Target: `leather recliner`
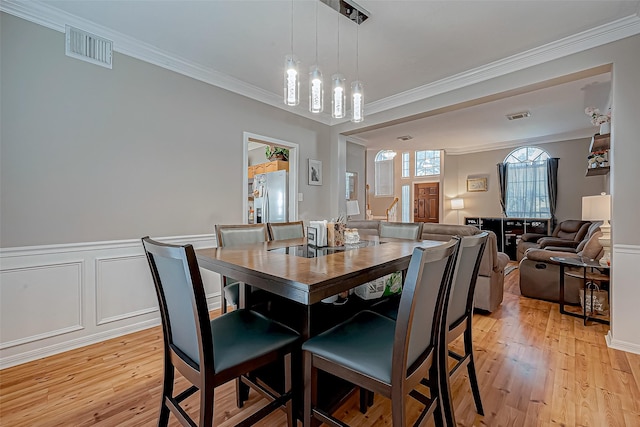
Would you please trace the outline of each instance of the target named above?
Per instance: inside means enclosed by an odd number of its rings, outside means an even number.
[[[521,236],[517,246],[517,260],[520,261],[523,259],[525,253],[528,249],[535,248],[542,249],[549,246],[560,247],[576,248],[586,235],[591,222],[579,220],[566,220],[559,223],[555,228],[552,235],[547,235],[535,233],[526,233]]]
[[[520,285],[521,294],[526,297],[558,302],[559,298],[560,267],[558,263],[551,260],[550,257],[581,258],[599,260],[605,251],[597,239],[603,235],[598,224],[590,229],[590,235],[579,244],[577,253],[572,253],[566,248],[559,247],[554,250],[533,248],[528,250],[519,265]],[[565,294],[564,299],[566,303],[578,304],[580,300],[578,291],[583,287],[582,280],[565,275]],[[564,271],[570,271],[569,267]]]

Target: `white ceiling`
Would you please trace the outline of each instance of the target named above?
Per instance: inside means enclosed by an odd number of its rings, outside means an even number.
[[[356,26],[359,40],[359,77],[365,84],[366,113],[371,114],[428,96],[434,86],[445,82],[495,77],[488,70],[503,67],[524,54],[534,56],[569,48],[582,49],[640,33],[640,1],[559,1],[481,1],[356,0],[372,15],[360,27],[317,0],[294,0],[293,5],[293,50],[300,60],[303,72],[315,62],[316,14],[318,23],[318,61],[326,79],[338,70],[338,24],[340,31],[340,70],[349,81],[356,78]],[[307,112],[307,98],[302,95],[299,108],[285,107],[282,102],[284,56],[291,51],[291,0],[215,0],[201,1],[179,0],[146,1],[66,0],[29,1],[0,0],[2,10],[59,30],[70,24],[113,40],[115,50],[186,74],[258,100],[328,124],[335,124],[327,113],[317,116]],[[609,82],[607,74],[420,120],[379,130],[356,134],[362,143],[372,147],[387,147],[399,135],[411,134],[415,141],[439,141],[436,148],[450,148],[461,152],[475,145],[544,139],[548,135],[594,132],[584,112],[586,86]],[[504,114],[530,109],[532,118],[507,123]],[[302,94],[306,94],[307,85],[302,79]],[[477,77],[481,69],[487,77]]]

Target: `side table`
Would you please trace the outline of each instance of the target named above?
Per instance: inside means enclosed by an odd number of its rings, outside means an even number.
[[[587,312],[586,298],[588,297],[588,292],[587,283],[593,281],[603,282],[604,281],[609,281],[609,277],[593,269],[603,270],[611,268],[608,266],[601,266],[598,261],[589,259],[565,257],[550,257],[550,260],[557,262],[560,266],[559,297],[559,309],[560,313],[584,319],[583,320],[585,326],[590,318],[594,322],[610,325],[610,320],[590,316]],[[577,267],[582,268],[582,274],[574,273],[566,273],[573,277],[581,278],[583,282],[584,297],[582,302],[583,312],[582,314],[564,310],[565,276],[565,267]]]

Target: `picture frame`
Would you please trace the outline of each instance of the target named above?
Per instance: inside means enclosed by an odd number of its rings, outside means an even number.
[[[487,182],[487,178],[485,177],[483,178],[468,178],[467,181],[467,192],[481,192],[488,191]]]
[[[311,185],[322,186],[322,162],[318,160],[310,159],[308,161],[308,184]]]

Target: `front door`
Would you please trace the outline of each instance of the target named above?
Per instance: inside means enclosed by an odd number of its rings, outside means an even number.
[[[439,223],[439,183],[435,182],[436,183],[424,183],[414,184],[414,222],[420,222]]]

